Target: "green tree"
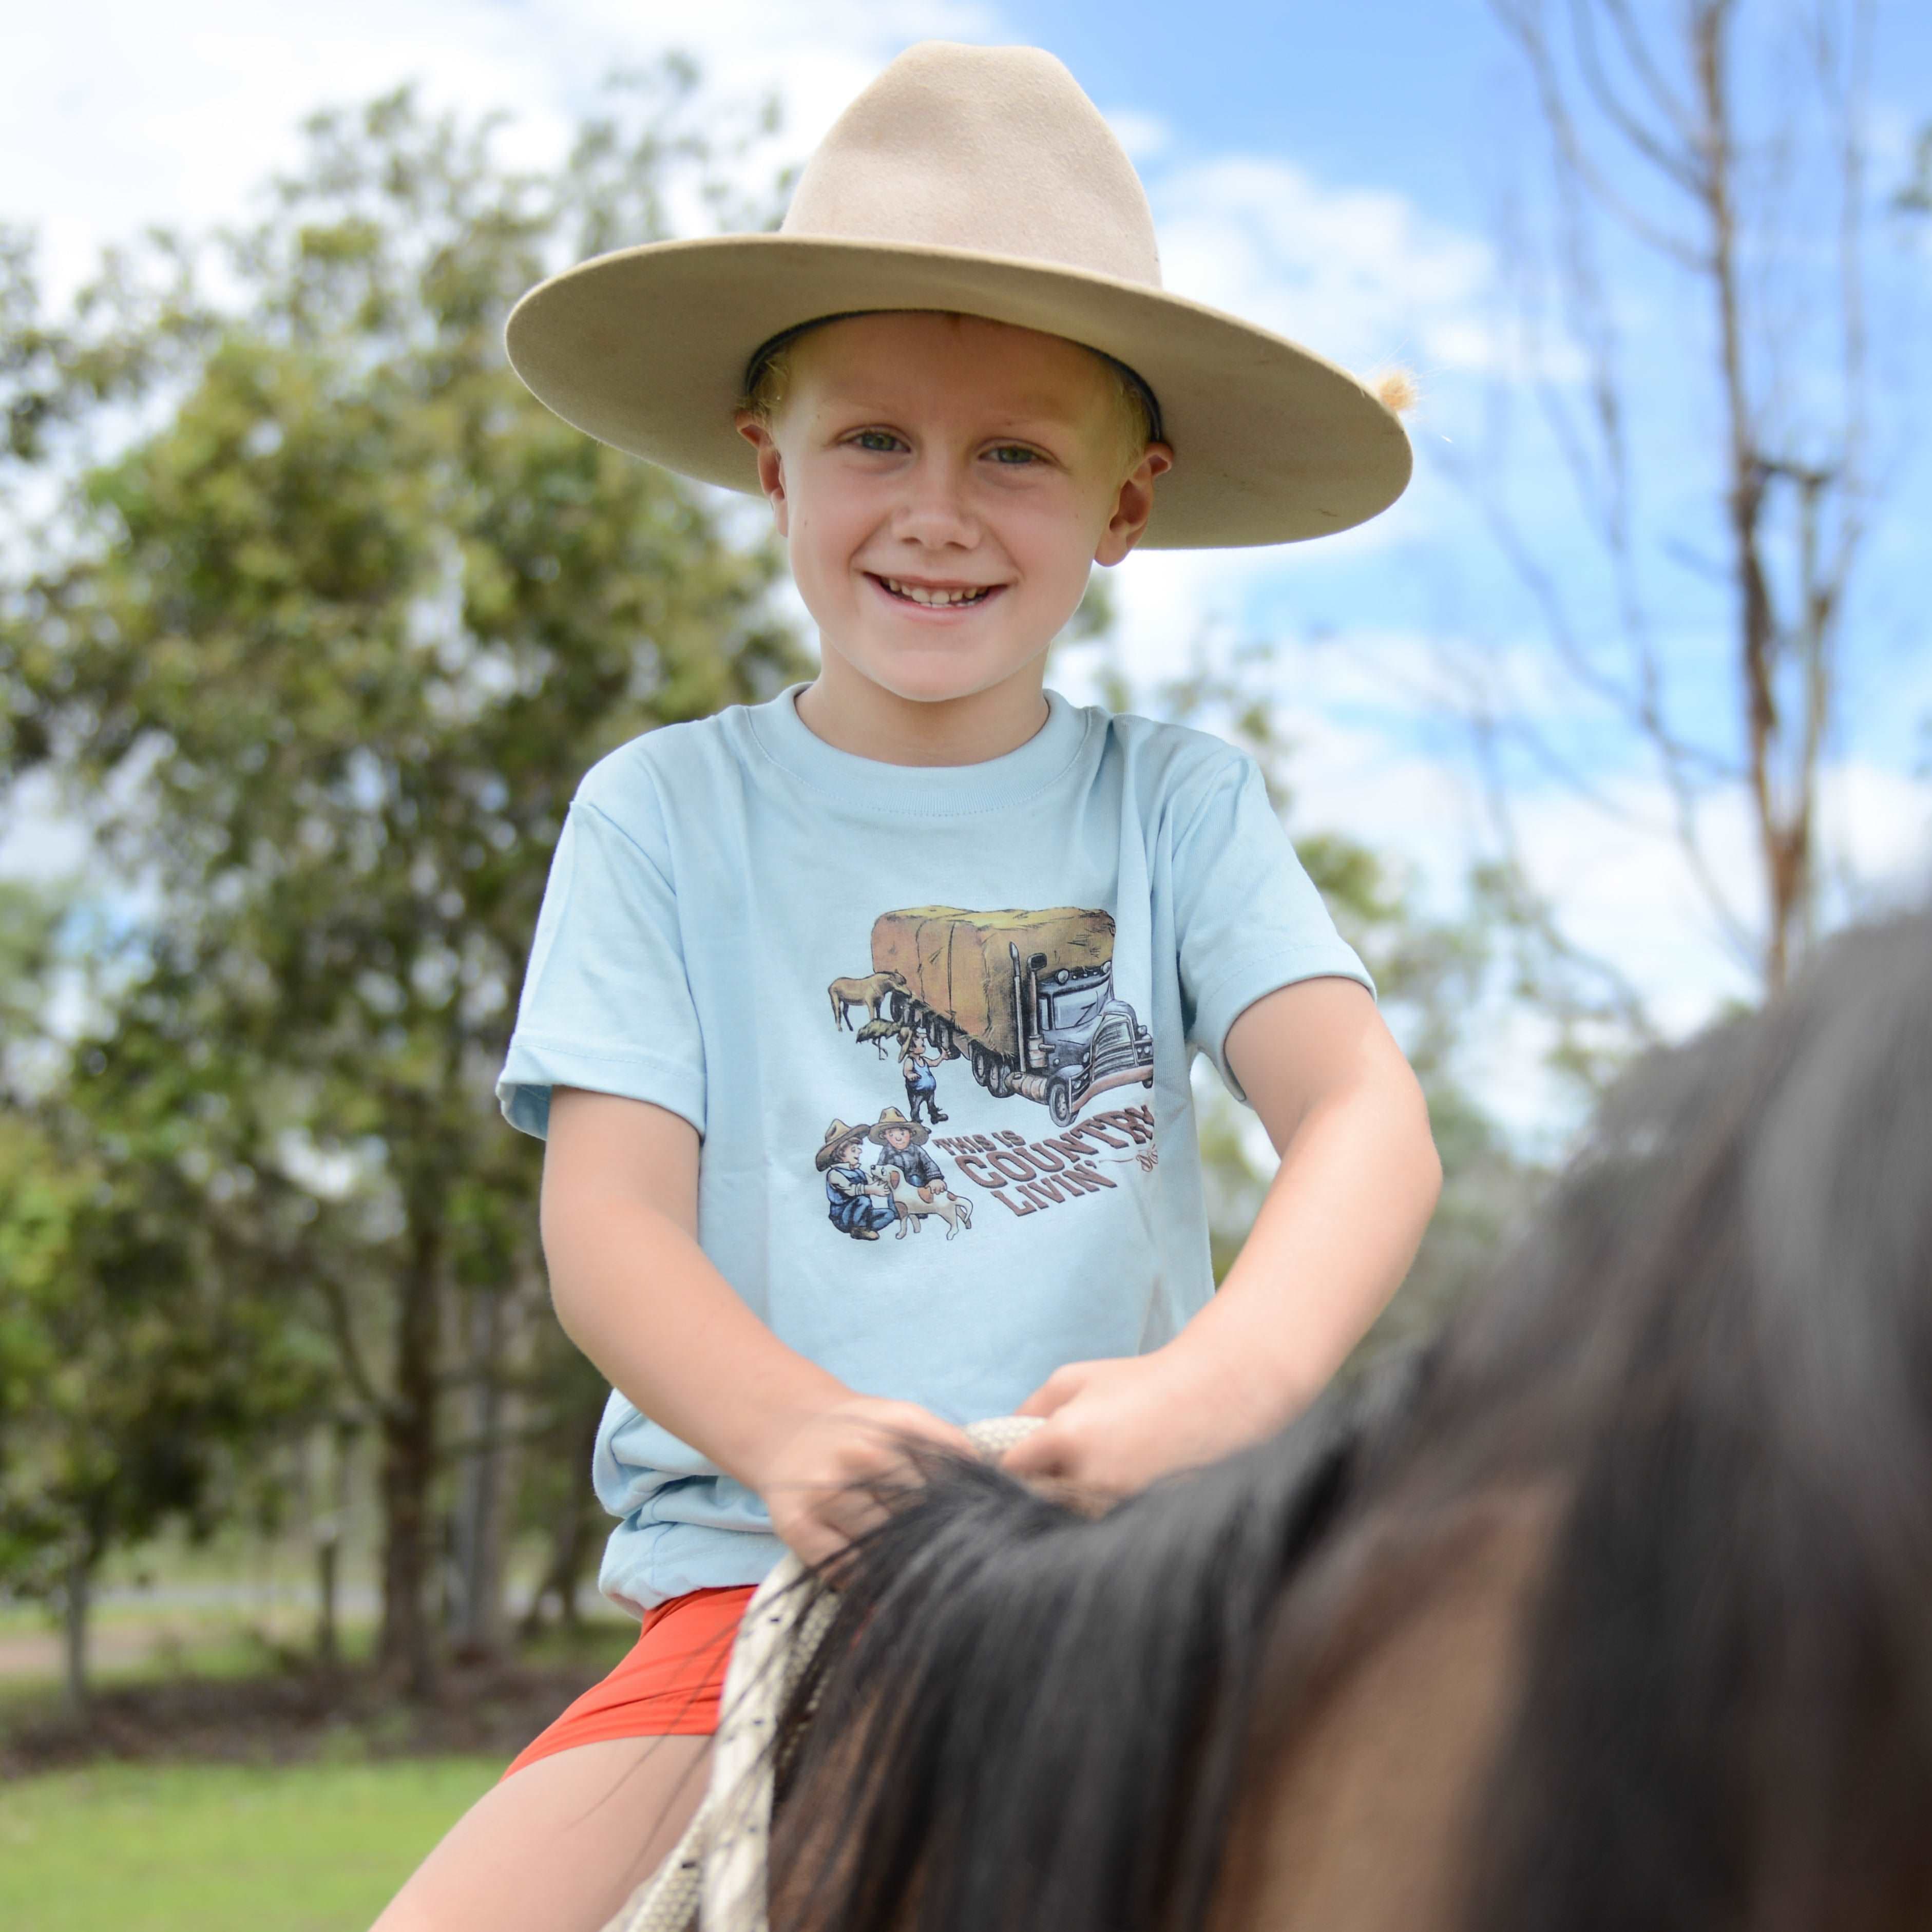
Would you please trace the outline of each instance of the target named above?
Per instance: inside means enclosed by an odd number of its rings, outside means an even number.
[[[464,1298],[536,1292],[535,1148],[500,1122],[491,1097],[550,852],[576,779],[599,755],[642,730],[768,694],[800,668],[796,645],[768,606],[772,554],[738,541],[710,498],[571,431],[529,399],[503,363],[501,323],[514,296],[568,256],[667,232],[666,197],[713,182],[687,69],[631,88],[550,176],[512,174],[496,160],[494,127],[426,118],[406,94],[310,122],[302,171],[276,185],[268,216],[223,250],[224,302],[177,297],[154,326],[188,346],[146,394],[154,426],[78,478],[52,566],[14,589],[0,641],[11,765],[52,766],[122,879],[138,884],[144,963],[119,1006],[118,1051],[185,1070],[250,1180],[256,1259],[334,1346],[345,1408],[372,1424],[380,1444],[384,1664],[418,1692],[433,1682],[436,1492],[453,1390],[508,1371],[468,1346]]]
[[[171,1521],[205,1533],[229,1497],[252,1487],[250,1462],[264,1441],[312,1413],[322,1396],[324,1364],[285,1321],[230,1237],[237,1216],[208,1210],[234,1189],[236,1169],[212,1164],[195,1115],[202,1096],[188,1068],[82,1042],[66,1052],[44,1038],[22,1079],[17,1047],[38,1026],[32,991],[46,984],[57,916],[48,903],[14,886],[0,891],[9,942],[3,953],[14,1054],[0,1118],[0,1582],[16,1594],[58,1600],[63,1609],[68,1700],[76,1711],[86,1703],[88,1614],[95,1573],[110,1550],[138,1545]]]

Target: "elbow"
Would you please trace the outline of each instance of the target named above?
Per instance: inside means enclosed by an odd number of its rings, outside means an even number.
[[[1411,1089],[1410,1124],[1406,1138],[1408,1144],[1410,1172],[1422,1220],[1425,1223],[1440,1201],[1445,1176],[1439,1150],[1435,1140],[1426,1096],[1412,1069],[1408,1075]]]
[[[586,1298],[582,1268],[577,1265],[565,1232],[568,1216],[550,1190],[546,1188],[540,1208],[540,1236],[552,1310],[560,1328],[576,1347],[584,1347],[580,1330]]]
[[[1442,1159],[1425,1114],[1420,1141],[1418,1180],[1426,1216],[1432,1214],[1441,1198],[1445,1178]]]
[[[583,1297],[573,1285],[570,1270],[546,1250],[546,1266],[552,1310],[560,1328],[574,1345],[581,1350],[584,1345],[580,1330]]]

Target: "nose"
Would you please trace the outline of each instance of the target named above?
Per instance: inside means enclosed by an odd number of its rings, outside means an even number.
[[[905,493],[892,518],[892,533],[900,539],[929,549],[970,548],[979,542],[981,530],[969,502],[966,476],[946,453],[934,451],[924,453],[906,472]]]

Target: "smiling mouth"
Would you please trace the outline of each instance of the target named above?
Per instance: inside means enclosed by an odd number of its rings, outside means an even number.
[[[965,608],[984,602],[1002,586],[997,585],[947,587],[916,585],[875,574],[868,573],[889,594],[898,599],[928,608]]]

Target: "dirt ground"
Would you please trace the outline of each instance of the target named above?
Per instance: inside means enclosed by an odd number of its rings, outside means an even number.
[[[62,1640],[52,1632],[0,1634],[0,1679],[58,1680],[63,1670]],[[110,1625],[94,1631],[88,1646],[90,1661],[94,1669],[110,1670],[144,1664],[154,1654],[157,1647],[154,1634],[146,1628],[118,1628]]]
[[[190,1760],[278,1764],[319,1760],[476,1753],[510,1757],[608,1669],[608,1660],[587,1659],[567,1665],[450,1664],[435,1699],[422,1704],[404,1701],[365,1672],[324,1672],[299,1668],[231,1678],[184,1678],[106,1687],[97,1692],[85,1722],[61,1713],[53,1697],[0,1713],[0,1780],[100,1761]]]

